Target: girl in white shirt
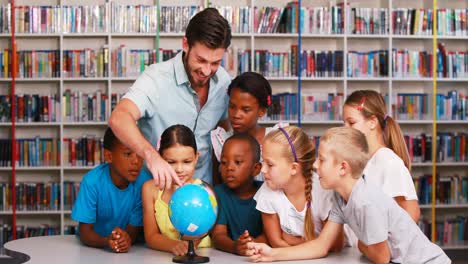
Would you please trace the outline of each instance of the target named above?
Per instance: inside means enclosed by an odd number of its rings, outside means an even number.
[[[288,126],[271,132],[265,136],[262,154],[263,159],[262,166],[262,171],[265,178],[265,182],[254,197],[257,203],[256,208],[261,211],[264,228],[269,244],[273,247],[293,246],[317,238],[327,220],[332,204],[333,191],[324,190],[321,186],[317,175],[312,173],[312,165],[315,159],[315,148],[306,133],[296,126]],[[342,232],[336,239],[334,249],[342,249],[344,236]]]
[[[410,173],[411,163],[406,144],[401,129],[395,120],[386,113],[386,107],[384,99],[380,93],[372,90],[359,90],[352,93],[346,100],[343,109],[343,117],[345,126],[354,128],[360,130],[366,137],[369,147],[369,152],[371,157],[364,170],[364,175],[370,175],[367,179],[370,182],[381,187],[386,194],[394,198],[397,203],[417,222],[420,215],[420,210],[414,184]]]

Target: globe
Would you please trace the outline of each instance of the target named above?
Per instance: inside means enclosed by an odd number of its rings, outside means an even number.
[[[218,211],[218,206],[215,194],[209,185],[203,182],[199,183],[187,184],[179,188],[173,193],[169,202],[169,214],[170,220],[175,228],[182,236],[195,237],[201,237],[207,234],[211,229],[215,223]]]

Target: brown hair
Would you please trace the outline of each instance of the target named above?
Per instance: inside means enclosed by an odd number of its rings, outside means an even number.
[[[225,49],[229,47],[231,42],[231,29],[229,24],[227,20],[222,16],[220,14],[217,9],[213,8],[207,8],[196,14],[191,20],[190,20],[185,33],[189,47],[191,47],[197,42],[198,42],[212,49],[223,48]]]
[[[345,160],[349,164],[353,178],[359,178],[367,163],[369,158],[368,154],[369,150],[367,141],[365,136],[363,133],[356,129],[345,127],[335,127],[327,130],[324,135],[320,139],[320,144],[325,143],[330,146],[333,158],[334,158],[335,162],[339,162],[339,159]]]
[[[269,133],[265,137],[264,142],[271,142],[276,143],[282,146],[280,150],[281,155],[291,162],[291,163],[296,161],[300,166],[302,174],[305,178],[306,182],[305,189],[305,194],[307,202],[305,219],[304,222],[304,231],[306,240],[310,240],[315,239],[314,226],[311,209],[312,197],[311,193],[312,189],[312,166],[315,160],[315,147],[310,140],[307,134],[299,128],[294,126],[283,127],[282,130],[275,130]]]
[[[359,90],[354,92],[346,99],[345,104],[350,106],[357,107],[367,120],[373,116],[377,118],[383,133],[384,141],[387,147],[393,150],[403,161],[408,170],[411,170],[411,162],[403,134],[400,127],[394,119],[386,114],[386,108],[385,101],[381,94],[372,90]]]

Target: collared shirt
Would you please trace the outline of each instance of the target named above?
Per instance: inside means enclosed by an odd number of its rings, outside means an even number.
[[[160,136],[166,128],[176,124],[182,124],[192,129],[196,137],[197,147],[200,154],[194,177],[212,184],[212,169],[211,150],[210,131],[214,129],[220,121],[227,118],[227,110],[228,100],[227,89],[231,79],[227,72],[220,66],[214,76],[210,79],[208,97],[204,106],[200,110],[200,101],[198,95],[192,88],[184,66],[182,51],[173,58],[165,62],[152,65],[142,73],[131,87],[124,97],[135,103],[139,110],[141,117],[138,121],[138,126],[145,137],[153,146],[157,146]]]

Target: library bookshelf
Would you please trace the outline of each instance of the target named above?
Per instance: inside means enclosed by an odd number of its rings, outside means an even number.
[[[422,32],[422,23],[417,34],[398,34],[393,17],[404,19],[410,9],[422,10],[419,16],[427,15],[427,10],[468,9],[468,1],[439,1],[437,6],[430,0],[405,1],[401,0],[349,0],[341,1],[319,0],[304,0],[290,4],[284,0],[243,0],[235,2],[224,0],[203,1],[135,0],[107,0],[93,1],[49,0],[0,2],[4,7],[9,5],[10,11],[28,7],[51,7],[50,16],[58,14],[45,31],[28,32],[24,24],[17,24],[26,16],[18,10],[16,21],[11,17],[10,29],[0,32],[0,48],[11,49],[14,42],[17,51],[51,51],[59,67],[44,71],[49,74],[25,78],[25,73],[18,72],[14,77],[7,74],[0,78],[0,95],[11,94],[14,89],[14,95],[37,94],[49,102],[48,117],[34,121],[20,120],[0,122],[0,139],[13,139],[24,140],[23,144],[39,136],[57,159],[43,164],[31,162],[0,167],[0,182],[4,183],[2,191],[18,189],[12,183],[25,184],[35,183],[34,188],[49,188],[44,186],[37,187],[37,183],[51,184],[48,206],[28,206],[27,202],[20,209],[12,210],[14,203],[0,211],[0,218],[5,230],[9,225],[12,233],[21,232],[20,226],[42,227],[50,234],[63,234],[71,232],[69,226],[77,225],[70,218],[72,201],[70,197],[84,174],[100,161],[99,155],[92,151],[93,160],[71,161],[70,144],[99,146],[112,107],[136,79],[142,69],[130,70],[114,66],[115,61],[124,60],[115,51],[120,48],[122,53],[134,50],[158,63],[181,48],[181,39],[184,35],[183,25],[169,24],[167,28],[151,22],[139,23],[138,29],[122,25],[122,20],[134,16],[138,5],[146,7],[144,15],[162,23],[165,18],[174,16],[175,5],[187,7],[178,15],[188,17],[200,7],[231,7],[235,10],[244,10],[243,22],[233,21],[233,41],[225,65],[232,76],[247,70],[261,71],[271,83],[278,100],[293,100],[289,106],[279,103],[283,114],[274,113],[261,122],[268,127],[280,121],[302,126],[311,136],[318,136],[329,127],[342,125],[339,106],[316,111],[312,104],[327,105],[327,96],[332,95],[341,104],[348,94],[359,89],[374,89],[386,95],[389,113],[398,120],[406,135],[416,138],[423,134],[436,138],[439,133],[462,135],[468,133],[467,115],[457,120],[437,118],[433,111],[438,106],[434,93],[446,95],[453,91],[466,96],[468,91],[468,74],[457,77],[438,77],[435,67],[428,67],[425,71],[393,72],[398,59],[393,59],[392,50],[436,54],[440,42],[446,50],[463,52],[468,50],[466,30],[453,34],[449,31],[433,35],[428,26]],[[328,12],[328,29],[322,19],[322,27],[313,27],[307,23],[289,27],[289,33],[261,33],[261,15],[273,18],[278,10],[318,9],[327,8],[317,12]],[[468,218],[468,193],[458,202],[441,201],[437,192],[433,197],[429,191],[430,198],[427,203],[421,204],[423,228],[434,233],[438,222],[443,225],[459,217]],[[462,181],[468,177],[468,159],[457,161],[452,157],[431,162],[435,156],[423,162],[419,157],[413,160],[412,174],[416,183],[421,176],[438,183],[436,174],[449,181],[453,178]],[[278,54],[282,60],[293,60],[300,66],[311,62],[299,56],[292,58],[292,49],[312,51],[340,51],[345,55],[333,57],[334,63],[326,74],[317,70],[313,73],[290,66],[271,63],[269,69],[261,68],[259,57],[271,58]],[[85,6],[94,7],[97,21],[92,30],[82,30],[76,33],[64,26],[70,24],[64,10]],[[386,51],[387,59],[378,64],[378,69],[386,68],[386,73],[360,74],[348,73],[355,58],[346,55],[354,51],[361,52],[357,55],[367,59],[375,51]],[[75,51],[85,49],[95,51],[95,71],[88,72],[88,78],[65,66],[69,57],[77,60]],[[388,17],[380,21],[381,32],[357,32],[356,20],[350,20],[358,11],[365,22],[373,11]],[[413,117],[399,111],[402,107],[399,96],[425,96],[426,108]],[[468,243],[462,240],[444,241],[441,246],[446,249],[468,249]],[[90,97],[100,110],[85,111],[72,110],[74,104],[83,104]],[[13,36],[11,28],[14,21],[20,28]],[[265,24],[265,31],[274,32],[274,26]],[[15,203],[21,203],[23,193],[18,193]],[[312,97],[319,99],[315,102],[306,101]],[[174,50],[165,56],[164,50]],[[268,14],[264,7],[272,7]],[[259,51],[259,55],[252,55],[252,51]],[[330,117],[329,111],[336,113]]]

